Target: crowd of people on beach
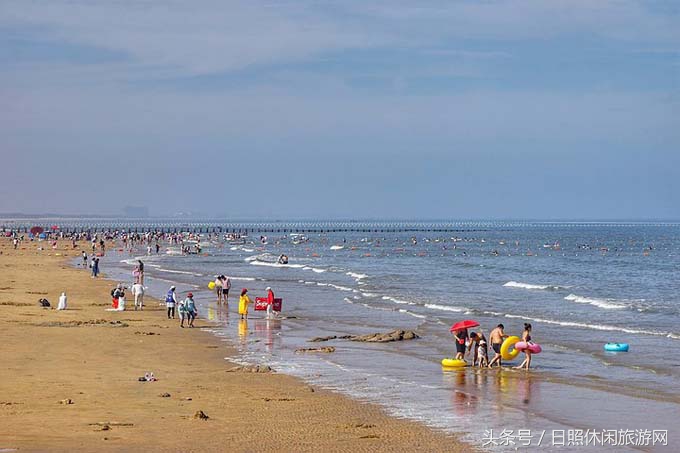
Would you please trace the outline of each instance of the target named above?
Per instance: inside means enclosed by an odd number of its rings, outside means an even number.
[[[503,324],[499,324],[490,332],[488,340],[480,328],[478,332],[469,332],[469,329],[461,329],[453,330],[453,334],[456,348],[456,352],[455,359],[462,360],[467,357],[472,353],[472,366],[478,366],[481,368],[491,368],[495,365],[502,367],[502,358],[501,349],[503,342],[510,336],[505,333]],[[525,358],[521,364],[514,368],[521,369],[529,369],[531,364],[532,354],[531,349],[527,348],[521,352],[525,354]],[[520,340],[527,343],[532,343],[532,327],[530,323],[524,323],[524,329]],[[495,356],[489,361],[488,347],[490,343]]]
[[[37,236],[32,234],[28,236],[29,240],[49,241],[55,249],[57,240],[71,240],[71,248],[77,248],[78,241],[89,241],[91,245],[91,255],[82,249],[82,267],[90,269],[92,278],[97,278],[100,273],[100,258],[106,255],[106,241],[121,241],[123,249],[131,252],[140,247],[146,246],[147,255],[161,253],[160,241],[181,246],[182,254],[201,251],[201,234],[191,234],[155,232],[135,233],[120,231],[111,231],[92,234],[88,232],[66,233],[59,231],[44,232]],[[453,331],[456,349],[455,359],[461,360],[472,355],[471,365],[481,367],[502,366],[501,345],[510,336],[505,333],[503,324],[499,324],[490,331],[488,339],[481,329],[470,331],[466,328]],[[188,292],[185,298],[179,297],[175,286],[171,286],[166,295],[163,303],[167,310],[167,319],[180,319],[180,327],[193,327],[198,313],[193,292]],[[143,310],[145,289],[144,282],[144,262],[138,258],[133,274],[134,280],[130,288],[120,283],[111,291],[112,308],[120,311],[125,310],[125,290],[130,289],[134,299],[134,310]],[[228,304],[232,284],[231,279],[220,273],[210,285],[215,291],[217,305]],[[243,321],[249,317],[249,307],[253,304],[246,287],[240,291],[238,306],[238,314]],[[275,296],[272,288],[266,287],[266,298],[257,298],[256,301],[266,303],[266,319],[278,316],[274,309]],[[523,349],[524,359],[517,368],[530,369],[533,353],[528,349]],[[532,343],[532,325],[525,322],[521,342]],[[11,236],[13,246],[16,250],[27,237],[14,232]],[[227,234],[223,239],[231,241],[241,239],[237,234]],[[282,254],[276,262],[283,264],[288,262],[288,257]],[[219,239],[219,234],[208,234],[209,239]],[[489,359],[489,343],[494,354],[493,358]],[[266,244],[266,237],[261,238]]]

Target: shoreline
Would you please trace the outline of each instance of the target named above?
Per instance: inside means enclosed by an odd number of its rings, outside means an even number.
[[[0,375],[0,449],[17,449],[21,451],[103,450],[200,451],[222,450],[239,451],[262,450],[307,451],[323,449],[332,451],[353,450],[392,451],[399,448],[429,451],[469,451],[473,446],[412,421],[390,417],[380,407],[312,387],[294,377],[275,373],[226,372],[235,367],[224,358],[233,354],[233,348],[206,332],[196,332],[210,325],[198,318],[196,329],[180,329],[177,320],[169,321],[155,299],[147,298],[145,311],[107,312],[111,282],[104,278],[92,280],[87,272],[68,266],[79,250],[37,251],[37,242],[25,242],[17,252],[4,240],[0,246],[5,278],[0,289],[0,306],[3,310],[4,353],[5,365]],[[69,298],[69,310],[40,309],[36,300],[45,296],[54,308],[63,289]],[[139,382],[137,378],[152,370],[158,382]],[[199,410],[208,415],[208,420],[192,419]]]

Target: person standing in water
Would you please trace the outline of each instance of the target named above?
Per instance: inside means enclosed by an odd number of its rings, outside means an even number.
[[[501,346],[504,340],[509,336],[504,333],[504,324],[498,324],[496,328],[491,331],[489,339],[491,343],[492,348],[495,354],[494,358],[492,360],[489,364],[490,369],[497,361],[500,368],[502,366],[501,359],[502,361],[501,350]]]
[[[466,348],[466,341],[468,338],[468,329],[459,329],[452,332],[454,336],[456,344],[456,355],[454,359],[463,360]]]
[[[222,301],[223,297],[223,289],[222,276],[220,275],[218,276],[217,276],[214,282],[216,294],[217,296],[217,302],[219,305]]]
[[[273,317],[273,305],[275,296],[271,287],[267,287],[266,289],[267,293],[267,304],[266,315],[267,319],[269,319]]]
[[[478,360],[479,358],[480,367],[482,363],[488,364],[487,341],[484,335],[480,329],[479,333],[473,332],[470,333],[470,341],[468,347],[467,353],[473,350],[473,366],[477,365]]]
[[[532,339],[531,335],[532,327],[530,323],[524,323],[524,330],[522,336],[522,341],[526,343],[527,346],[531,343]],[[520,365],[515,368],[517,369],[521,369],[523,368],[528,370],[530,367],[532,354],[528,347],[527,348],[522,351],[526,356],[524,360]]]
[[[247,319],[248,313],[248,306],[251,302],[247,294],[248,290],[245,288],[243,288],[240,295],[238,312],[241,316],[241,319]]]
[[[138,260],[137,270],[138,274],[137,278],[137,282],[143,285],[144,283],[144,263],[140,260]]]
[[[226,303],[228,303],[229,291],[231,287],[231,282],[228,276],[222,275],[222,290],[225,304]]]

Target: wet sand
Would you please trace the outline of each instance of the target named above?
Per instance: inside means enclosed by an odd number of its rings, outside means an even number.
[[[136,451],[380,451],[410,450],[423,451],[470,451],[472,446],[416,423],[387,416],[377,407],[309,386],[294,378],[280,374],[231,371],[235,366],[224,359],[234,351],[201,328],[207,324],[199,319],[195,329],[180,329],[177,320],[169,321],[157,300],[147,298],[144,312],[132,310],[128,296],[127,312],[109,312],[111,281],[90,278],[88,271],[71,268],[67,261],[79,255],[80,248],[70,251],[70,242],[62,241],[58,250],[37,250],[46,243],[25,242],[16,252],[6,238],[0,244],[0,333],[3,366],[0,370],[0,449],[17,449],[21,451],[76,451],[113,450]],[[67,292],[69,310],[56,311],[60,292]],[[138,382],[147,370],[153,372],[158,382]],[[41,298],[49,299],[52,309],[42,309],[36,301]],[[193,418],[199,410],[210,417],[206,420]]]

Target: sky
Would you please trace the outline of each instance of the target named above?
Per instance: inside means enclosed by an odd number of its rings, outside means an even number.
[[[120,215],[124,206],[147,206],[154,217],[182,213],[230,219],[680,219],[680,2],[619,0],[340,1],[110,0],[0,0],[0,212]]]

